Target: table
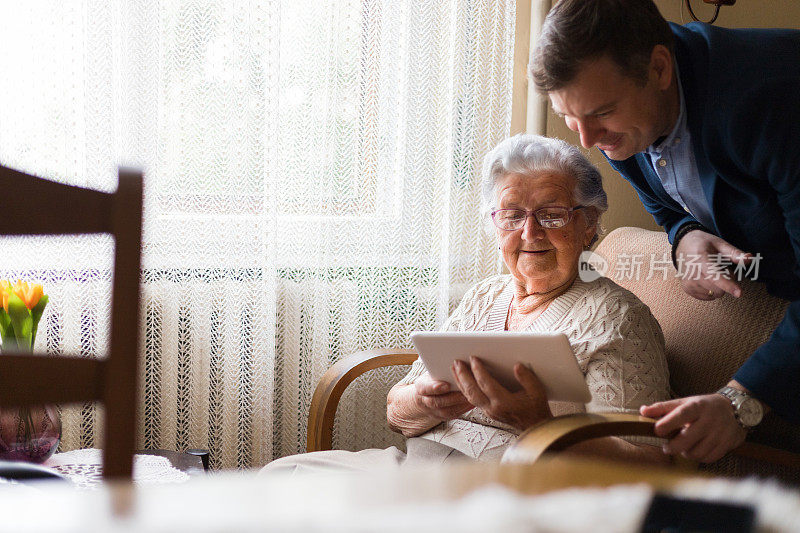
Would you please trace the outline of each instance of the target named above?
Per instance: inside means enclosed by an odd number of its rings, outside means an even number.
[[[734,481],[683,475],[674,471],[570,458],[560,458],[531,465],[467,464],[421,470],[400,469],[357,475],[279,476],[260,478],[253,473],[230,472],[193,478],[186,483],[166,485],[103,484],[99,490],[81,492],[57,486],[41,487],[36,494],[0,489],[0,515],[8,531],[171,531],[399,531],[531,531],[540,526],[548,531],[637,531],[654,489],[665,490],[688,496],[752,502],[758,505],[759,526],[770,531],[796,531],[800,522],[800,494],[777,484],[752,480]]]
[[[168,450],[154,449],[141,451],[134,454],[133,477],[134,483],[139,484],[184,483],[192,477],[204,474],[202,462],[199,457]],[[100,487],[102,480],[102,451],[97,448],[75,450],[55,454],[45,462],[44,466],[51,468],[68,478],[77,489],[91,490]]]

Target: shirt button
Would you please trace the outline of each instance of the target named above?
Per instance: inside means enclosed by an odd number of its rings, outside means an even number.
[[[658,163],[659,166],[664,167],[668,164],[667,163],[665,159],[660,159]]]
[[[675,137],[674,144],[676,145],[680,143],[681,141],[681,140],[678,136],[676,139]]]

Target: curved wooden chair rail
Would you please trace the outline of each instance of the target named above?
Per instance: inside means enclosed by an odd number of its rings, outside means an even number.
[[[561,451],[575,444],[594,438],[623,435],[628,436],[654,436],[654,428],[655,420],[637,415],[622,413],[582,413],[556,417],[533,426],[521,434],[505,455],[504,461],[534,464],[544,453]]]
[[[384,367],[400,365],[411,365],[417,358],[417,353],[412,350],[400,349],[374,349],[355,353],[335,363],[323,376],[316,388],[313,397],[309,413],[307,433],[307,452],[327,450],[332,449],[332,431],[337,408],[342,395],[346,388],[358,377],[368,371]]]
[[[655,420],[637,415],[625,413],[582,413],[557,417],[538,424],[523,432],[506,454],[505,460],[510,462],[533,463],[546,453],[561,451],[573,445],[589,439],[612,436],[655,436],[654,431]],[[795,469],[800,469],[800,455],[787,451],[752,442],[746,442],[730,453],[737,456],[766,462]],[[687,468],[695,468],[697,463],[676,456],[674,464]]]

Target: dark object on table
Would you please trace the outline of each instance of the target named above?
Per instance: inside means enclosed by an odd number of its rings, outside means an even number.
[[[209,468],[209,459],[210,457],[209,450],[205,449],[187,449],[185,453],[190,455],[199,457],[201,459],[204,471],[208,472]]]
[[[43,466],[19,461],[0,461],[0,478],[22,482],[35,481],[50,481],[55,480],[68,482],[68,479],[54,470]]]
[[[169,460],[172,467],[192,476],[204,475],[207,468],[200,456],[194,454],[190,454],[188,449],[185,453],[170,450],[160,449],[137,450],[137,454],[163,457]],[[207,450],[202,450],[207,453]]]
[[[76,354],[34,355],[20,353],[4,354],[0,357],[0,406],[28,406],[52,403],[61,404],[101,401],[105,409],[103,471],[104,479],[131,479],[137,427],[136,413],[138,385],[139,319],[142,203],[143,178],[141,172],[120,168],[118,190],[110,193],[53,182],[0,166],[0,188],[7,193],[0,196],[0,211],[3,215],[0,234],[9,235],[110,234],[114,239],[114,263],[112,281],[112,302],[108,358],[94,359]],[[37,209],[32,209],[18,198],[35,199]]]
[[[641,533],[681,533],[695,532],[748,533],[753,532],[755,513],[753,507],[700,500],[682,499],[656,493],[652,500],[641,529]]]

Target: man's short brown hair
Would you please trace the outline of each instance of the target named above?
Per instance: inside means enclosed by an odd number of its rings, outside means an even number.
[[[666,46],[672,52],[674,48],[674,38],[667,22],[661,15],[652,0],[560,0],[547,15],[537,45],[532,53],[529,69],[537,90],[542,94],[561,89],[571,82],[584,62],[607,56],[620,68],[623,74],[632,78],[642,85],[647,82],[647,72],[653,48],[659,44]]]

